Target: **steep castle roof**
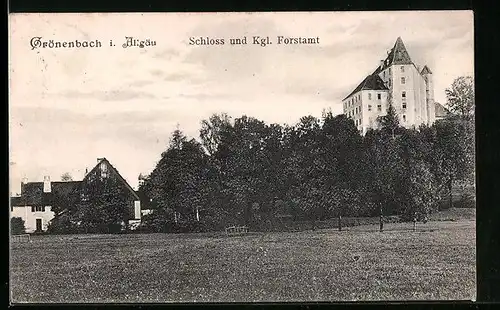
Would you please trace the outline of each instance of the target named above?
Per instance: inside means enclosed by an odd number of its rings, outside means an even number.
[[[392,49],[388,52],[387,57],[383,61],[375,70],[372,74],[368,76],[347,96],[342,100],[346,99],[355,93],[361,90],[388,90],[381,78],[377,75],[381,72],[387,68],[393,65],[413,65],[416,67],[411,58],[405,46],[401,37],[398,37]],[[421,75],[428,74],[432,74],[432,73],[428,66],[424,66],[424,68],[420,71]]]
[[[366,77],[350,94],[343,99],[344,100],[346,99],[355,93],[362,90],[388,90],[383,81],[378,75],[379,74],[371,74]]]
[[[402,37],[398,37],[393,47],[389,52],[387,56],[380,67],[380,64],[375,71],[374,74],[378,74],[380,72],[384,70],[392,65],[409,65],[413,64],[413,62],[401,38]]]
[[[426,64],[423,69],[422,69],[420,73],[422,74],[420,75],[428,74],[432,74],[432,72]]]

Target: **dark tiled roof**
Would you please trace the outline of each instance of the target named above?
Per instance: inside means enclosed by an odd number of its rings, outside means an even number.
[[[437,102],[435,102],[435,117],[438,118],[442,118],[447,116],[450,114],[449,110],[444,107],[444,106]]]
[[[427,67],[429,66],[425,65],[421,72],[421,75],[428,74],[432,74],[432,71]]]
[[[22,185],[21,197],[12,197],[12,205],[21,206],[27,205],[28,206],[51,205],[57,200],[67,200],[69,196],[73,193],[78,193],[81,181],[72,181],[68,182],[51,182],[51,193],[43,193],[43,182],[31,182]]]
[[[106,158],[102,158],[98,163],[84,178],[82,182],[86,181],[89,177],[93,173],[97,170],[98,170],[101,163],[105,162],[109,168],[113,171],[120,181],[124,184],[134,197],[138,200],[140,200],[139,197],[136,192],[121,175],[118,171]]]
[[[110,169],[114,171],[117,177],[125,186],[137,200],[140,200],[138,194],[133,189],[119,173],[109,162],[107,159],[103,158],[82,181],[73,181],[65,182],[59,181],[51,182],[51,193],[43,193],[43,182],[30,182],[22,185],[21,192],[21,197],[11,197],[11,204],[14,206],[36,206],[61,204],[66,207],[68,203],[74,202],[75,198],[75,194],[78,195],[83,184],[83,182],[87,180],[89,175],[99,167],[100,163],[105,161]]]
[[[389,52],[387,56],[381,65],[379,65],[373,74],[377,74],[384,70],[392,65],[409,65],[414,64],[411,59],[407,50],[401,38],[402,37],[398,37],[393,47]]]
[[[378,75],[379,74],[373,74],[366,77],[350,94],[343,99],[344,100],[348,98],[352,95],[362,90],[388,90],[383,81]]]
[[[80,188],[81,182],[82,181],[71,181],[67,182],[52,182],[52,192],[56,195],[67,196],[75,192],[78,192]]]
[[[375,90],[386,90],[388,89],[378,75],[379,73],[392,65],[414,65],[411,59],[401,38],[402,37],[398,37],[393,47],[388,54],[386,58],[381,65],[377,66],[374,72],[370,75],[347,96],[342,100],[344,100],[360,90],[368,89]]]
[[[11,197],[11,206],[22,206],[23,204],[21,202],[21,197],[15,196],[16,197]]]

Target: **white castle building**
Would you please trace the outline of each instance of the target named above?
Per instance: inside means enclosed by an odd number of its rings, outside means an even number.
[[[386,114],[391,101],[400,121],[400,125],[408,128],[417,127],[423,124],[430,125],[436,120],[432,73],[428,66],[419,69],[412,61],[401,38],[398,37],[393,48],[389,51],[386,59],[381,61],[379,65],[373,73],[369,75],[342,101],[344,114],[353,119],[358,130],[364,135],[369,128],[374,128],[378,126],[377,118]]]

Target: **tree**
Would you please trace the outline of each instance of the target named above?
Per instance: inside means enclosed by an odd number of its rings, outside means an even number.
[[[458,180],[468,181],[470,183],[474,183],[475,173],[475,146],[474,127],[471,119],[459,118],[449,118],[435,123],[432,127],[436,136],[433,151],[432,163],[433,173],[440,185],[441,189],[447,189],[449,204],[450,208],[452,205],[452,193],[453,183]]]
[[[69,181],[73,181],[73,178],[69,172],[66,172],[62,174],[61,177],[61,181],[67,182]]]
[[[429,160],[432,150],[431,140],[429,141],[426,130],[423,128],[419,131],[413,129],[409,130],[404,130],[399,138],[402,173],[402,178],[399,179],[398,198],[400,208],[399,213],[404,220],[412,220],[416,214],[418,219],[426,218],[429,213],[435,209],[438,198],[438,194],[439,188],[437,180],[433,174],[432,169],[432,164]]]
[[[451,86],[451,88],[447,88],[445,91],[447,98],[447,105],[449,109],[452,113],[456,114],[464,118],[470,118],[474,116],[475,103],[474,84],[474,79],[470,76],[461,76],[454,80]]]
[[[160,160],[152,172],[146,179],[141,187],[142,195],[150,199],[153,210],[153,214],[150,218],[156,222],[155,227],[167,227],[164,225],[181,225],[181,222],[187,225],[191,225],[195,220],[194,216],[196,207],[207,205],[207,199],[211,186],[209,180],[213,172],[209,169],[207,155],[204,151],[202,145],[193,139],[189,139],[179,130],[174,130],[167,150],[163,152]]]
[[[393,139],[392,135],[388,135],[386,131],[380,130],[369,130],[364,138],[364,153],[363,166],[365,170],[365,178],[366,190],[370,199],[379,211],[385,215],[390,215],[398,213],[398,190],[400,187],[400,181],[404,178],[402,162],[399,150],[400,146],[397,139]]]
[[[387,114],[383,116],[378,117],[377,120],[382,130],[392,135],[392,137],[394,140],[396,131],[400,128],[399,118],[393,105],[393,101],[391,96],[392,95],[388,94],[388,107]]]
[[[25,233],[25,225],[24,220],[20,217],[12,217],[11,220],[11,233],[12,235],[23,234]]]
[[[222,133],[227,127],[231,126],[231,118],[227,114],[223,113],[221,114],[213,114],[208,120],[204,120],[201,122],[200,137],[204,148],[208,153],[210,155],[214,154],[217,150],[222,138]]]

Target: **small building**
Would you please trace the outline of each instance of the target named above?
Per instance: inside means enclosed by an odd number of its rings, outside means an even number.
[[[84,199],[87,199],[85,194],[92,185],[95,178],[114,178],[123,189],[127,196],[126,198],[128,209],[127,216],[124,220],[128,225],[130,229],[136,228],[141,220],[141,206],[139,197],[134,190],[111,164],[106,158],[98,158],[96,166],[89,172],[85,176],[82,181],[51,181],[50,176],[45,176],[43,182],[29,182],[24,178],[21,185],[21,194],[16,197],[11,197],[11,217],[19,217],[24,220],[27,233],[40,232],[46,231],[49,223],[54,217],[64,213],[68,209],[75,206]]]
[[[435,107],[436,115],[435,113],[436,121],[439,120],[447,118],[450,114],[451,114],[449,110],[439,103],[437,102],[435,102]]]

